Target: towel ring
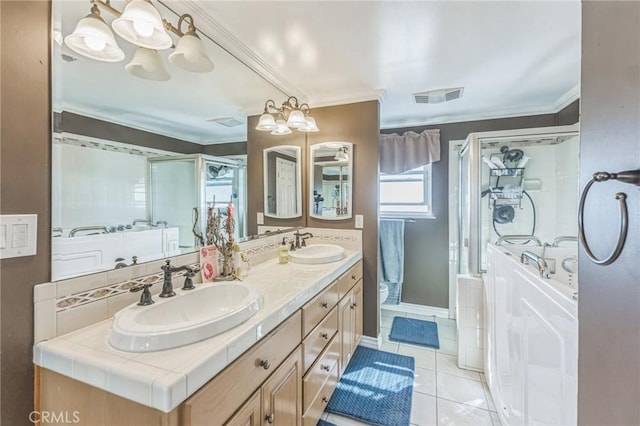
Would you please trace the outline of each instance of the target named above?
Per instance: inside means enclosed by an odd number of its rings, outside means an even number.
[[[628,210],[626,200],[628,194],[621,192],[616,193],[615,198],[618,202],[620,214],[620,225],[617,243],[614,249],[610,255],[603,259],[598,259],[593,253],[587,242],[583,224],[584,207],[588,193],[594,183],[599,182],[604,182],[610,180],[618,180],[622,182],[640,186],[640,169],[636,170],[626,171],[618,173],[598,172],[593,174],[592,178],[585,187],[581,195],[579,206],[578,223],[580,240],[584,247],[585,252],[588,258],[594,263],[602,266],[611,264],[617,260],[621,253],[625,244],[628,231]]]

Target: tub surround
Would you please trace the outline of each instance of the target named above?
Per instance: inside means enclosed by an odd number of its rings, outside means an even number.
[[[330,236],[332,230],[324,230],[324,239],[345,240],[346,258],[337,262],[319,265],[292,264],[279,265],[272,250],[253,254],[255,262],[261,255],[270,259],[252,267],[248,277],[242,283],[261,292],[264,298],[264,306],[255,316],[239,326],[220,335],[189,345],[164,351],[145,353],[132,353],[115,350],[108,343],[111,319],[104,320],[73,332],[36,344],[34,351],[34,363],[39,366],[141,404],[168,413],[196,391],[238,357],[345,272],[362,258],[362,251],[353,247],[359,244],[360,231],[332,231],[342,234]],[[243,243],[243,251],[249,252],[259,246],[270,246],[273,242],[264,240],[282,239],[282,234],[265,239]]]

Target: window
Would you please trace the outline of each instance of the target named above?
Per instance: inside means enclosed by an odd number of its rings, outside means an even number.
[[[380,210],[382,216],[415,217],[428,217],[432,216],[431,200],[431,165],[419,167],[400,174],[392,174],[380,173],[379,180],[379,188]]]

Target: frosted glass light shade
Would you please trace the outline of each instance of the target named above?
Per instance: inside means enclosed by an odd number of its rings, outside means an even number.
[[[97,14],[93,13],[78,21],[75,30],[64,38],[64,42],[70,49],[79,54],[92,59],[105,62],[118,62],[123,60],[125,55],[116,42],[113,34],[111,30],[101,17]]]
[[[275,135],[285,135],[293,133],[284,120],[277,120],[276,122],[277,128],[270,133],[270,134]]]
[[[160,14],[150,3],[144,0],[131,0],[126,6],[121,16],[113,21],[112,24],[114,31],[124,39],[136,45],[150,49],[162,50],[170,48],[173,44],[171,38],[164,28]]]
[[[334,160],[339,161],[348,161],[349,159],[348,155],[345,148],[340,148],[334,158]]]
[[[170,79],[170,75],[164,68],[161,57],[157,51],[145,48],[138,48],[135,53],[133,58],[130,63],[125,66],[125,69],[131,74],[137,77],[149,80],[160,81],[165,81]]]
[[[181,68],[191,72],[205,73],[213,71],[214,65],[207,55],[202,42],[194,33],[189,32],[182,36],[178,42],[175,50],[170,54],[168,58],[171,63]]]
[[[311,116],[306,116],[305,119],[305,125],[298,127],[298,130],[302,132],[318,132],[319,130],[316,123],[315,119]]]
[[[306,125],[304,114],[302,111],[298,110],[294,110],[290,112],[286,125],[292,128],[297,128],[301,126]]]
[[[273,116],[271,114],[265,113],[261,115],[257,127],[256,125],[256,130],[263,131],[273,131],[277,129],[277,125],[275,120]]]

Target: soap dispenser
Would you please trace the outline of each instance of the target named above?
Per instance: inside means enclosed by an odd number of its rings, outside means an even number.
[[[289,259],[289,249],[287,243],[287,239],[285,236],[282,241],[282,244],[279,246],[278,253],[279,264],[284,264],[288,263]]]

